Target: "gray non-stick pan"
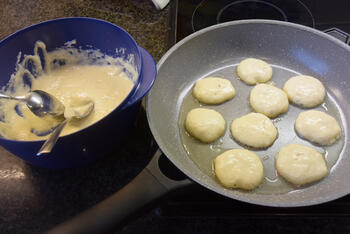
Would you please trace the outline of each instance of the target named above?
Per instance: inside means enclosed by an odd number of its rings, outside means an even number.
[[[147,98],[146,106],[148,119],[151,130],[161,150],[173,164],[193,181],[222,195],[238,200],[266,206],[285,207],[305,206],[323,203],[343,196],[350,193],[349,179],[350,165],[350,143],[348,138],[350,109],[350,48],[344,43],[324,33],[311,28],[286,22],[263,20],[243,20],[216,25],[194,33],[173,46],[163,57],[158,64],[158,75],[155,83]],[[260,157],[264,165],[265,179],[259,188],[250,192],[225,188],[216,180],[211,168],[212,158],[228,149],[245,147],[235,143],[230,134],[229,127],[232,120],[252,111],[248,101],[249,93],[252,87],[239,80],[235,72],[236,65],[243,59],[250,57],[260,58],[271,64],[274,73],[271,80],[276,86],[281,88],[287,79],[298,74],[309,75],[319,78],[326,87],[327,96],[324,104],[316,108],[334,116],[342,125],[342,136],[335,144],[323,148],[309,143],[296,135],[294,129],[295,118],[303,110],[290,104],[288,112],[273,120],[279,132],[278,139],[267,149],[255,151]],[[148,166],[127,186],[103,202],[53,229],[50,233],[100,233],[118,224],[137,209],[173,189],[189,183],[189,180],[177,181],[169,179],[159,170],[157,161],[160,154],[159,150]],[[184,115],[192,108],[203,106],[191,96],[191,89],[195,81],[211,75],[229,79],[236,88],[237,96],[223,104],[203,107],[217,110],[224,116],[228,127],[224,136],[213,144],[203,144],[190,137],[183,128]],[[312,146],[324,155],[329,169],[329,175],[319,182],[303,187],[294,187],[286,182],[277,175],[274,168],[274,157],[281,147],[290,143],[297,143]]]

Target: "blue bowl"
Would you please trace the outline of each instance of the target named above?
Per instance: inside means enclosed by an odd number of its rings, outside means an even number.
[[[93,47],[98,49],[103,53],[115,57],[115,52],[116,48],[126,48],[125,52],[126,56],[132,54],[135,59],[135,66],[139,74],[138,78],[133,89],[126,99],[115,109],[108,115],[94,124],[86,128],[72,134],[60,137],[52,152],[46,155],[36,156],[37,152],[45,141],[21,141],[11,140],[0,137],[0,145],[15,155],[32,164],[40,167],[51,168],[67,168],[80,166],[91,162],[102,156],[114,147],[118,146],[129,131],[135,121],[143,96],[147,93],[153,84],[156,76],[156,65],[151,55],[145,50],[137,45],[134,39],[123,29],[111,23],[101,20],[90,18],[73,17],[75,18],[61,18],[40,23],[21,30],[9,36],[0,42],[0,53],[3,59],[0,60],[0,87],[5,86],[8,82],[11,75],[15,70],[15,66],[19,51],[23,54],[33,54],[34,45],[36,41],[43,41],[46,45],[47,50],[51,51],[59,47],[63,46],[65,42],[73,40],[77,41],[76,47],[89,48]]]

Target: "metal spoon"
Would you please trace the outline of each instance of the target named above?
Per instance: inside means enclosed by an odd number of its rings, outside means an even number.
[[[67,110],[64,115],[65,115],[65,120],[58,125],[43,145],[37,154],[38,157],[42,154],[46,153],[50,153],[53,147],[57,141],[59,137],[61,132],[66,125],[72,118],[81,119],[87,117],[92,111],[94,107],[94,103],[90,101],[80,106],[73,107],[68,109]]]
[[[0,98],[10,99],[13,100],[17,100],[25,102],[29,109],[36,115],[40,117],[42,117],[46,115],[58,116],[63,114],[65,109],[64,105],[56,98],[53,96],[41,90],[34,90],[23,96],[9,96],[4,94],[0,94]]]

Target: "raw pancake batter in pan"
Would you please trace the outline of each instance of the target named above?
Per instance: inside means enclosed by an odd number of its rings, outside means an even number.
[[[341,133],[341,129],[339,124],[335,118],[323,112],[314,110],[306,111],[300,113],[297,118],[295,122],[295,129],[298,134],[302,137],[310,141],[320,145],[329,145],[333,143],[340,137]]]
[[[322,83],[317,79],[313,77],[309,76],[301,75],[303,76],[295,76],[291,78],[284,84],[283,89],[287,94],[290,101],[295,104],[302,107],[309,108],[315,107],[321,104],[324,100],[326,93],[325,89]]]
[[[230,188],[239,188],[247,190],[251,190],[259,186],[262,181],[264,177],[264,169],[260,159],[256,154],[251,151],[243,149],[233,149],[225,152],[216,157],[214,161],[214,167],[215,175],[224,186]]]
[[[196,82],[193,89],[193,94],[196,99],[205,104],[220,104],[228,100],[232,99],[235,95],[235,88],[234,88],[229,80],[217,77],[206,77],[208,78],[201,79]]]
[[[250,105],[256,112],[261,113],[271,118],[273,118],[287,111],[289,106],[288,97],[284,91],[272,85],[264,84],[258,84],[251,90],[250,95]]]
[[[268,147],[276,140],[278,133],[276,128],[270,119],[264,115],[259,113],[251,113],[238,118],[233,120],[231,126],[231,132],[234,139],[243,144],[255,148],[264,148]]]
[[[207,142],[207,143],[215,141],[221,136],[223,135],[226,129],[226,123],[224,119],[220,113],[214,110],[203,108],[197,108],[190,111],[187,115],[185,125],[187,131],[194,137],[203,142]]]
[[[290,144],[283,147],[280,151],[275,157],[276,163],[276,167],[278,174],[291,183],[298,185],[303,185],[311,183],[320,180],[328,174],[326,163],[322,155],[313,148],[298,144]]]
[[[259,59],[253,58],[247,58],[240,62],[238,66],[237,67],[237,74],[240,78],[243,81],[249,85],[253,85],[259,83],[264,83],[270,80],[272,76],[272,70],[271,66],[264,61]]]

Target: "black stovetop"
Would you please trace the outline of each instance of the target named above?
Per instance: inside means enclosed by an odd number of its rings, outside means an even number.
[[[177,41],[194,32],[203,28],[216,24],[233,20],[250,19],[271,19],[291,22],[308,26],[321,30],[327,30],[335,27],[346,32],[350,33],[350,13],[349,15],[350,2],[346,0],[327,1],[311,0],[178,0],[177,13],[177,20],[176,39]]]

